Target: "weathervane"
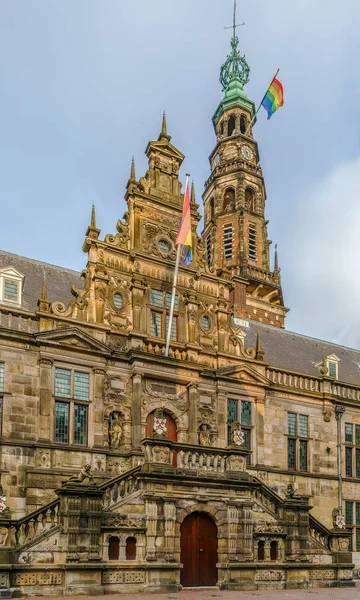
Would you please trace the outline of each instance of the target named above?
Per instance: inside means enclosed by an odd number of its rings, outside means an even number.
[[[246,61],[245,56],[241,56],[238,47],[239,40],[236,34],[236,28],[244,25],[246,23],[236,24],[236,6],[237,0],[234,0],[233,25],[228,27],[224,27],[224,29],[233,29],[233,34],[231,42],[232,52],[228,55],[224,64],[222,65],[220,73],[220,82],[225,92],[230,82],[235,79],[239,80],[242,86],[246,85],[248,83],[250,70],[248,63]]]

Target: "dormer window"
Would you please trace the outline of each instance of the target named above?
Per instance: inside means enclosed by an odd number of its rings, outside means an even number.
[[[0,270],[0,303],[7,304],[17,306],[21,306],[22,295],[22,291],[24,276],[16,270],[10,267]]]
[[[335,354],[333,354],[326,357],[326,365],[328,369],[328,376],[333,378],[338,379],[338,375],[339,359]]]

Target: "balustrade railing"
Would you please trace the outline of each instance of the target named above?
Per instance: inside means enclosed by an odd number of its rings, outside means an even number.
[[[330,545],[331,531],[329,530],[323,525],[313,516],[309,513],[309,522],[310,536],[317,542],[326,549],[330,551]]]
[[[340,398],[359,401],[360,399],[360,390],[358,387],[354,387],[347,385],[336,383],[332,383],[331,388],[332,394]]]
[[[8,535],[4,545],[12,546],[17,549],[30,543],[43,534],[53,529],[59,525],[59,510],[60,500],[57,499],[16,521],[10,520],[1,522],[1,526],[8,530]]]
[[[24,332],[29,333],[34,333],[38,331],[38,321],[32,313],[28,313],[23,311],[21,313],[17,310],[10,307],[1,308],[0,313],[0,327]]]
[[[144,341],[143,346],[143,351],[151,354],[160,355],[165,355],[165,343],[154,343],[150,342],[146,343]],[[169,357],[174,358],[180,360],[187,360],[187,352],[180,348],[169,347]]]
[[[104,507],[109,507],[131,493],[139,489],[139,482],[136,474],[140,472],[142,466],[138,466],[105,482],[99,486],[99,489],[104,491],[103,503]]]
[[[273,368],[267,368],[266,374],[269,380],[273,383],[277,385],[281,385],[307,391],[314,392],[320,392],[321,380],[303,374],[299,374]]]

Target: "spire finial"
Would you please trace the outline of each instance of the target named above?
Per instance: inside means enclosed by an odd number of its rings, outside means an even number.
[[[258,328],[257,331],[256,351],[256,357],[255,355],[256,360],[263,361],[264,357],[264,352],[262,349],[261,341],[261,337],[260,328]]]
[[[278,249],[277,251],[278,246],[279,245],[275,244],[275,248],[274,265],[274,272],[279,272],[278,254]]]
[[[241,57],[238,47],[239,41],[236,35],[236,28],[244,25],[246,23],[236,24],[236,4],[237,0],[234,0],[233,25],[230,27],[225,27],[225,29],[233,28],[233,35],[231,41],[232,52],[228,55],[224,64],[222,65],[220,73],[220,82],[222,85],[224,92],[232,80],[236,79],[241,83],[241,88],[248,83],[250,70],[249,66],[244,55]]]
[[[47,300],[47,284],[46,273],[44,269],[43,276],[42,286],[41,295],[41,300]]]
[[[168,136],[167,135],[167,127],[166,114],[164,109],[163,113],[162,124],[162,132],[161,132],[164,137]]]
[[[195,204],[195,193],[194,180],[192,180],[191,191],[191,204]]]
[[[91,217],[91,222],[90,227],[96,229],[96,216],[95,209],[95,205],[93,202],[92,206]]]
[[[135,170],[135,166],[134,155],[132,158],[131,169],[130,180],[131,182],[135,182],[136,180]]]
[[[325,377],[328,373],[327,359],[326,354],[326,350],[324,346],[323,349],[323,356],[322,365],[320,369],[320,373]]]

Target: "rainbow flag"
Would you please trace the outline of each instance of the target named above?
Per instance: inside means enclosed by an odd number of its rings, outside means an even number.
[[[179,227],[175,245],[176,247],[180,244],[184,246],[184,265],[187,266],[192,262],[192,239],[191,224],[190,201],[190,194],[188,181],[188,177],[187,177],[185,189],[183,209],[182,216]]]
[[[283,106],[284,102],[284,96],[283,87],[280,81],[275,76],[272,81],[261,103],[267,112],[269,119],[276,110]]]

